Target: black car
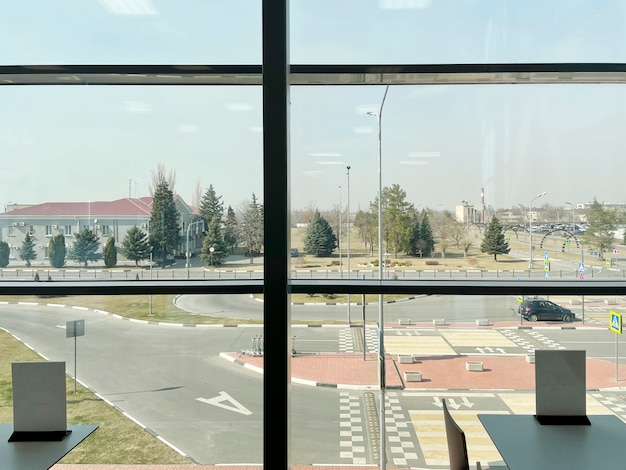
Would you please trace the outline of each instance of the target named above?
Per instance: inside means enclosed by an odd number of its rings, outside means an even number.
[[[524,319],[533,322],[540,320],[561,320],[567,322],[572,322],[575,318],[575,314],[570,310],[548,300],[542,299],[527,299],[522,302],[518,308],[518,312],[522,317]]]

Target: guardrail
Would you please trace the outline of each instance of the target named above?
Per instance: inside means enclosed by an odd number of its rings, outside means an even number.
[[[64,280],[142,280],[199,279],[203,280],[218,279],[230,280],[263,279],[264,273],[263,269],[253,270],[208,269],[199,267],[189,269],[182,267],[148,269],[140,267],[136,268],[115,268],[111,269],[99,268],[67,268],[59,269],[51,268],[0,268],[0,281],[31,280],[47,281]],[[526,279],[581,280],[581,273],[574,269],[563,269],[550,271],[548,278],[543,270],[537,268],[520,270],[492,270],[472,269],[464,270],[452,269],[440,270],[430,269],[424,270],[390,269],[384,271],[384,278],[389,280],[444,279],[507,279],[522,280]],[[378,269],[357,269],[341,272],[337,270],[311,269],[307,270],[297,269],[291,271],[292,279],[320,279],[355,280],[378,279]],[[608,268],[588,266],[583,274],[583,279],[608,280],[620,280],[626,278],[626,269]]]

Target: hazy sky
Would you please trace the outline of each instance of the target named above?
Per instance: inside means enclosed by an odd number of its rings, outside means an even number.
[[[0,203],[103,200],[147,195],[151,174],[159,163],[176,172],[176,190],[191,204],[197,185],[205,189],[211,183],[227,205],[236,207],[253,193],[262,198],[262,96],[260,87],[34,87],[0,86]],[[485,204],[496,207],[527,206],[538,192],[549,192],[541,202],[559,205],[565,202],[625,202],[623,184],[626,93],[622,85],[558,85],[394,86],[389,90],[383,114],[383,186],[399,183],[415,206],[451,209],[465,199],[479,205],[481,188],[485,188]],[[291,63],[371,63],[626,62],[626,6],[623,1],[411,0],[295,0],[291,2]],[[252,0],[198,1],[121,0],[25,0],[0,3],[0,65],[33,64],[255,64],[261,61],[261,2]],[[292,208],[314,205],[324,210],[348,201],[346,166],[350,165],[350,209],[366,208],[377,192],[377,122],[365,112],[378,110],[384,86],[291,88],[291,140]]]

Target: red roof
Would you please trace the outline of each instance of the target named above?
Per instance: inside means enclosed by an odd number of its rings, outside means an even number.
[[[13,210],[7,213],[10,217],[25,216],[81,216],[100,217],[109,216],[150,217],[152,197],[145,197],[140,199],[132,198],[126,198],[113,201],[71,202],[48,202]]]

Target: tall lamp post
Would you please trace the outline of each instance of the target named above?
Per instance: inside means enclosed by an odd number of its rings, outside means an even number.
[[[546,192],[542,192],[533,197],[530,202],[529,211],[529,221],[530,243],[530,252],[529,269],[533,269],[533,230],[532,226],[533,216],[533,203],[535,200],[544,196],[548,193]]]
[[[350,245],[351,242],[350,237],[350,220],[351,222],[350,213],[350,170],[351,168],[348,164],[347,169],[347,220],[347,266],[348,264],[347,270],[348,278],[349,280],[351,276]],[[347,298],[347,314],[348,326],[351,322],[350,315],[350,294],[348,291]]]
[[[187,279],[191,278],[190,277],[190,255],[189,246],[190,234],[190,230],[193,225],[202,224],[205,222],[202,220],[197,220],[199,221],[192,222],[188,224],[186,234],[186,259],[187,275]]]
[[[383,295],[381,292],[378,299],[379,310],[378,315],[378,330],[377,334],[378,340],[379,382],[380,399],[379,408],[379,423],[380,439],[379,466],[381,470],[385,469],[386,463],[386,435],[385,412],[385,389],[386,385],[385,376],[384,327],[383,300]],[[378,126],[378,269],[378,273],[381,283],[383,279],[382,221],[382,125],[382,111],[389,88],[387,84],[378,113],[372,112],[371,111],[366,113],[376,117]]]
[[[575,214],[575,206],[570,202],[565,202],[565,204],[571,206],[572,208],[572,226],[573,234],[575,237],[576,233]]]
[[[342,199],[341,186],[338,186],[339,192],[339,209],[338,213],[339,219],[339,229],[338,227],[339,238],[338,242],[339,248],[339,252],[340,274],[340,278],[343,278],[342,252]]]

